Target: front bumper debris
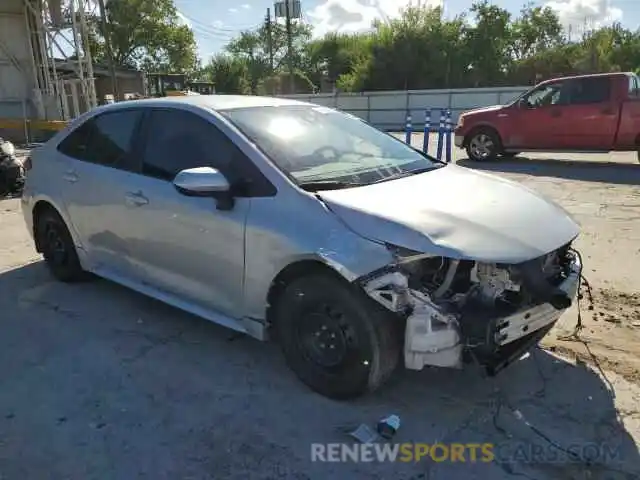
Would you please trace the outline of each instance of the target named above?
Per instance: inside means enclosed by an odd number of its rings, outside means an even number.
[[[531,349],[536,346],[541,339],[555,326],[555,321],[515,341],[498,348],[492,352],[481,353],[475,352],[471,349],[466,352],[467,354],[465,360],[468,363],[479,363],[486,371],[489,376],[493,376],[501,371],[520,358]]]
[[[494,374],[521,356],[538,343],[551,329],[566,309],[559,310],[548,303],[531,306],[505,316],[495,316],[484,314],[477,314],[472,310],[461,314],[451,305],[435,302],[422,292],[410,289],[408,279],[401,273],[396,271],[387,273],[364,284],[364,289],[370,296],[394,313],[411,312],[406,318],[404,345],[404,362],[407,369],[420,370],[426,365],[454,368],[461,368],[466,361],[474,360],[484,366],[490,374]],[[576,297],[581,276],[582,266],[578,255],[574,255],[569,266],[569,272],[558,287],[572,299]],[[477,335],[471,335],[462,325],[475,325]],[[482,341],[472,344],[472,336]]]
[[[494,338],[497,345],[503,346],[515,341],[547,326],[550,324],[555,323],[566,310],[558,310],[548,303],[545,303],[500,319],[497,325],[498,327]],[[570,273],[563,283],[559,285],[560,290],[564,291],[570,299],[576,298],[582,267],[578,257],[572,264]]]

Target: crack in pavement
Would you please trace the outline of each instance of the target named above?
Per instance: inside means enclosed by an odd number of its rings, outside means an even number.
[[[131,364],[145,357],[151,352],[157,348],[167,345],[171,343],[178,343],[182,336],[186,332],[186,328],[175,333],[163,338],[158,338],[152,341],[149,345],[145,345],[139,348],[139,350],[133,355],[127,358],[122,359],[120,363],[127,365]]]

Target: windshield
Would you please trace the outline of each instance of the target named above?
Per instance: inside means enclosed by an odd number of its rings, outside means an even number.
[[[414,150],[401,141],[376,129],[356,117],[324,107],[309,105],[290,105],[284,106],[239,108],[221,112],[270,157],[275,164],[299,185],[303,186],[313,184],[320,190],[319,184],[324,184],[329,188],[365,185],[419,173],[442,166],[439,162]]]

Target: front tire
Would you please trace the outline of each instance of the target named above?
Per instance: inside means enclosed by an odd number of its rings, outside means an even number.
[[[347,399],[357,397],[381,387],[397,367],[401,346],[400,335],[401,319],[395,317],[355,287],[332,275],[320,273],[298,278],[288,285],[276,305],[275,327],[286,362],[302,382],[319,394],[334,399]]]
[[[493,130],[486,128],[479,128],[470,135],[469,139],[466,143],[466,152],[470,160],[479,162],[486,161],[492,161],[496,159],[501,149],[500,144],[500,140],[497,135]]]
[[[42,213],[37,220],[37,229],[38,241],[46,264],[53,276],[58,280],[67,283],[77,282],[87,279],[88,274],[82,269],[72,237],[63,219],[55,211],[49,210]]]

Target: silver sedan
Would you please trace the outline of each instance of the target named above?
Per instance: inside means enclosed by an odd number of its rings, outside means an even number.
[[[95,274],[260,340],[277,339],[292,370],[312,389],[331,398],[352,398],[381,386],[399,364],[418,371],[425,366],[460,368],[468,361],[480,363],[494,374],[536,344],[574,300],[581,273],[580,256],[571,246],[580,228],[562,208],[519,184],[456,166],[443,164],[355,117],[326,107],[284,99],[215,95],[133,101],[104,106],[83,115],[33,153],[25,165],[27,176],[22,202],[25,221],[52,274],[61,281],[76,282]]]

